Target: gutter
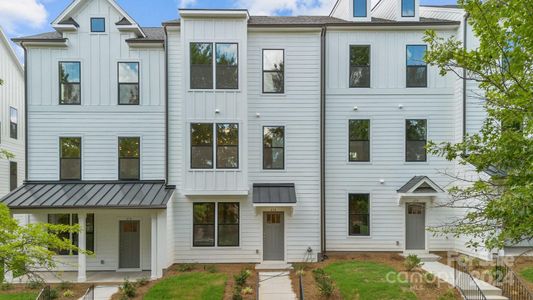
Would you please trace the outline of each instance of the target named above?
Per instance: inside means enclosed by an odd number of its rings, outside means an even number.
[[[165,37],[164,41],[165,57],[165,180],[167,185],[169,181],[169,165],[168,167],[169,159],[169,141],[168,143],[169,135],[169,125],[168,127],[169,119],[168,109],[169,105],[169,86],[168,77],[169,79],[168,72],[168,59],[169,55],[168,46],[168,34],[167,29],[168,28],[164,27],[164,31]]]
[[[325,147],[326,141],[325,137],[326,121],[326,86],[325,82],[326,78],[326,40],[327,26],[323,26],[321,33],[321,54],[320,63],[321,65],[320,82],[320,134],[320,204],[321,212],[320,217],[321,219],[320,224],[321,252],[319,260],[326,258],[326,216],[325,193]]]
[[[28,179],[28,156],[29,158],[28,151],[28,79],[28,71],[27,73],[28,66],[27,49],[21,40],[20,45],[24,51],[24,136],[25,160],[24,164],[25,172],[25,181],[29,180]]]
[[[467,86],[467,78],[466,80],[467,73],[466,69],[463,68],[463,104],[462,102],[463,108],[463,121],[462,140],[464,143],[466,136],[467,132],[466,131],[466,121],[467,113],[466,115],[467,101],[467,94],[466,90]],[[468,21],[469,15],[467,12],[464,17],[463,34],[463,47],[464,51],[467,51],[467,37]]]

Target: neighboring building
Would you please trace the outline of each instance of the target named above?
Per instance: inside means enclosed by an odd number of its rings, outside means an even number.
[[[153,279],[161,276],[164,269],[176,262],[281,262],[315,261],[328,251],[393,251],[422,252],[456,249],[487,258],[488,252],[471,253],[460,239],[431,236],[424,227],[441,222],[461,212],[432,207],[447,196],[445,189],[451,181],[437,171],[459,169],[455,164],[424,152],[426,141],[460,141],[465,130],[476,130],[484,119],[480,102],[466,97],[476,87],[470,84],[463,94],[463,82],[450,75],[441,77],[436,68],[421,62],[426,48],[422,39],[426,29],[434,29],[442,36],[463,36],[464,11],[452,7],[420,7],[417,0],[383,0],[376,4],[368,0],[338,0],[330,16],[284,17],[250,16],[247,10],[180,10],[180,19],[164,22],[161,28],[141,27],[112,0],[75,0],[53,21],[54,32],[14,39],[27,50],[28,120],[28,177],[25,185],[2,200],[16,213],[31,213],[31,222],[78,223],[87,230],[71,238],[96,254],[90,257],[60,252],[61,270],[78,270],[78,281],[85,281],[87,270],[151,270]]]
[[[0,79],[3,83],[0,87],[0,149],[4,149],[15,156],[11,159],[5,159],[5,157],[0,157],[0,197],[5,195],[22,184],[25,176],[25,118],[24,95],[24,69],[9,41],[0,27]]]

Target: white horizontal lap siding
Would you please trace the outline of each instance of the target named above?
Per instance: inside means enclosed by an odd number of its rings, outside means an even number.
[[[249,36],[248,52],[249,104],[248,110],[249,130],[249,176],[250,186],[256,182],[279,183],[277,182],[294,183],[296,187],[297,204],[292,215],[286,214],[285,218],[286,234],[286,260],[291,261],[302,261],[305,257],[307,248],[312,247],[314,260],[320,249],[320,81],[320,32],[268,33],[251,32]],[[262,49],[285,49],[285,95],[262,95]],[[285,170],[263,170],[262,149],[263,126],[277,126],[285,126]],[[262,240],[260,232],[249,232],[258,237],[257,241],[262,253]],[[262,224],[261,214],[255,221]],[[252,201],[251,195],[247,201]]]
[[[327,84],[326,114],[326,216],[327,250],[334,251],[366,250],[371,251],[401,251],[404,247],[405,232],[404,225],[405,206],[399,206],[397,190],[415,175],[426,175],[444,188],[451,180],[437,172],[455,166],[443,158],[428,155],[428,162],[405,163],[405,119],[428,119],[428,139],[437,142],[452,141],[455,136],[455,101],[454,80],[449,76],[442,78],[434,67],[428,67],[428,88],[405,88],[405,48],[407,44],[421,44],[422,32],[415,31],[403,32],[374,31],[370,32],[331,32],[328,40],[327,69],[329,80]],[[348,88],[349,58],[349,44],[371,44],[371,89]],[[348,163],[348,123],[349,119],[371,119],[370,139],[371,163]],[[348,193],[370,193],[370,237],[348,237]],[[446,248],[450,244],[445,238],[428,236],[429,248]],[[445,213],[430,207],[427,216],[440,216]],[[352,110],[354,106],[358,107],[357,111]],[[382,178],[385,184],[379,184]]]

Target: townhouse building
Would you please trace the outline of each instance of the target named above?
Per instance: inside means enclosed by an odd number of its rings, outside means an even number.
[[[243,262],[263,264],[315,261],[332,251],[386,251],[423,253],[440,250],[459,250],[488,259],[489,251],[472,252],[464,247],[464,240],[431,234],[425,229],[463,213],[435,206],[448,196],[446,190],[451,181],[441,171],[459,168],[453,163],[427,153],[424,147],[428,141],[459,141],[465,132],[477,130],[483,119],[482,100],[468,96],[476,86],[449,75],[440,76],[437,69],[424,63],[424,31],[431,28],[444,37],[457,36],[475,48],[475,40],[465,22],[464,11],[455,7],[422,7],[417,0],[339,0],[329,16],[253,16],[245,9],[180,9],[178,19],[163,22],[160,28],[141,27],[113,0],[74,0],[53,22],[54,32],[14,39],[26,52],[28,166],[25,184],[2,199],[15,213],[29,214],[31,221],[81,225],[85,230],[68,238],[95,254],[57,253],[61,270],[78,270],[78,281],[84,281],[88,270],[151,270],[152,278],[160,277],[166,268],[177,262]]]

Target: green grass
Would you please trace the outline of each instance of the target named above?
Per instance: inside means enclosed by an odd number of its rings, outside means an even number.
[[[200,300],[219,300],[223,298],[226,281],[226,275],[222,274],[204,273],[195,272],[169,277],[164,279],[152,287],[145,296],[143,300],[163,300],[167,299]]]
[[[354,261],[332,263],[323,269],[331,276],[344,299],[372,300],[376,299],[389,300],[412,300],[417,299],[416,295],[409,288],[409,283],[396,282],[392,283],[387,282],[387,274],[391,272],[396,273],[394,269],[386,265],[372,262]],[[392,278],[398,278],[395,276],[389,276]]]
[[[523,269],[520,273],[520,275],[528,281],[533,283],[533,267]]]
[[[0,300],[35,300],[36,296],[37,298],[37,293],[27,292],[22,292],[20,293],[12,293],[0,294]]]

